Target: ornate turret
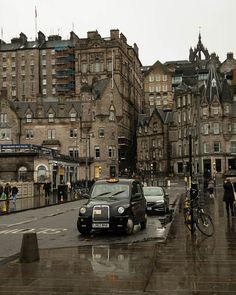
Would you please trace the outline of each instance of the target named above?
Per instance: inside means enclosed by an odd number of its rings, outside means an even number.
[[[192,46],[190,49],[189,60],[191,63],[195,63],[199,64],[202,60],[202,52],[205,57],[205,60],[208,61],[210,57],[210,56],[207,49],[203,46],[201,39],[201,35],[199,32],[198,42],[197,46],[196,46],[193,51]]]

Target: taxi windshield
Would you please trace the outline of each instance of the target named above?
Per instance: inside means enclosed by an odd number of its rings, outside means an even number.
[[[108,183],[104,183],[102,184],[98,184],[94,186],[92,191],[91,194],[91,199],[96,199],[100,198],[104,199],[105,198],[112,198],[114,197],[116,199],[127,199],[129,195],[129,186],[125,184],[115,183],[110,184]]]

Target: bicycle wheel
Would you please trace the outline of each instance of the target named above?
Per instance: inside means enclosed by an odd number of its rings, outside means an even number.
[[[212,220],[210,216],[206,213],[202,212],[198,212],[198,214],[196,220],[196,225],[200,232],[205,235],[209,237],[213,235],[214,233],[214,225]]]

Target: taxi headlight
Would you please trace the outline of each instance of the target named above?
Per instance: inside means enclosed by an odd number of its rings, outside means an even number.
[[[85,207],[81,207],[79,210],[79,211],[81,214],[85,214],[86,212],[86,208]]]
[[[125,208],[123,207],[118,207],[118,213],[121,214],[125,211]]]

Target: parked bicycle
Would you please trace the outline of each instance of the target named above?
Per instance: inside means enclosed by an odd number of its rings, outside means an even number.
[[[199,202],[199,197],[198,195],[193,199],[191,201],[189,193],[188,195],[187,193],[184,202],[184,218],[186,227],[191,231],[193,230],[195,232],[197,228],[200,232],[206,236],[211,237],[214,233],[214,225],[212,219],[210,215],[204,212],[204,209],[200,207]],[[193,215],[193,222],[191,219],[191,206],[193,211],[192,217]]]

